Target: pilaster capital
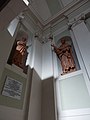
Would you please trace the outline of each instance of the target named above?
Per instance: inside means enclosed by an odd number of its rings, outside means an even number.
[[[83,13],[76,17],[70,20],[69,19],[67,24],[68,26],[69,31],[70,30],[74,27],[82,22],[85,22],[89,17],[90,19],[90,12],[86,13],[87,14]]]

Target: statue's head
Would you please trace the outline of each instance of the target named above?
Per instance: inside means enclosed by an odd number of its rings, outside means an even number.
[[[63,44],[66,42],[64,38],[62,38],[61,41],[62,45]]]
[[[24,42],[28,42],[27,41],[26,37],[22,37],[22,41]]]

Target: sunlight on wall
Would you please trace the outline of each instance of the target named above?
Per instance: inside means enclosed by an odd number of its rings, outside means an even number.
[[[44,44],[42,48],[42,78],[43,80],[49,78],[53,76],[53,67],[52,60],[52,56],[51,43],[49,42],[45,44]]]
[[[12,20],[7,29],[8,29],[8,30],[12,37],[14,34],[19,21],[16,17],[14,20]]]
[[[23,0],[24,3],[28,6],[29,5],[29,1],[27,0]]]

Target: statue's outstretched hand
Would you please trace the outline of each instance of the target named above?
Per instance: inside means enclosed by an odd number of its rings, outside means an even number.
[[[53,47],[55,47],[55,45],[53,44],[50,45]]]

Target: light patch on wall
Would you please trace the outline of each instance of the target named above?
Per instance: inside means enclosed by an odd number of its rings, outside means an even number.
[[[59,81],[59,91],[60,89],[59,93],[60,91],[59,95],[60,93],[61,108],[62,110],[66,110],[79,109],[90,108],[90,98],[87,88],[83,74],[79,74],[77,75],[73,75],[75,76],[65,78],[65,79]]]
[[[43,80],[49,78],[53,76],[53,68],[52,57],[51,44],[49,41],[48,43],[47,43],[43,45],[42,56],[42,78]]]
[[[23,0],[24,3],[28,6],[29,5],[29,1],[27,0]]]
[[[8,30],[12,37],[14,34],[19,21],[16,17],[14,20],[12,20],[7,29],[8,29]]]

